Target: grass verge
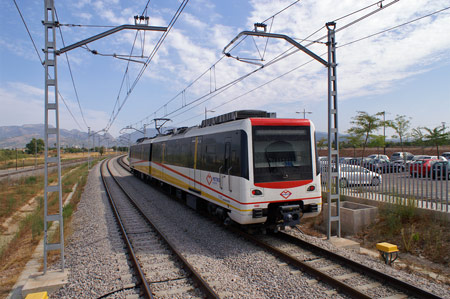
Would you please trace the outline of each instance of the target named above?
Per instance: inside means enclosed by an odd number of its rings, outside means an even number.
[[[14,285],[23,269],[31,257],[36,247],[43,237],[44,217],[44,212],[43,197],[38,197],[39,203],[34,211],[21,221],[19,228],[13,239],[7,248],[0,252],[0,298],[6,297]],[[87,163],[84,163],[64,178],[62,183],[63,189],[63,198],[65,198],[75,184],[78,183],[77,190],[73,195],[70,203],[63,209],[65,240],[69,237],[72,231],[71,226],[71,221],[73,213],[76,209],[79,202],[85,185],[87,181]],[[48,200],[50,213],[54,212],[58,210],[58,202],[56,194],[52,194]],[[60,257],[58,252],[54,254],[49,254],[48,259],[49,265]],[[59,235],[57,232],[52,238],[50,242],[58,242]]]

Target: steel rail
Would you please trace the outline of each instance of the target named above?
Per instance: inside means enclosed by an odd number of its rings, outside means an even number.
[[[172,251],[176,254],[183,264],[191,273],[192,277],[204,292],[207,298],[220,298],[215,292],[187,260],[163,232],[160,231],[157,227],[144,213],[139,206],[134,200],[132,196],[127,192],[114,176],[111,173],[111,176],[120,188],[129,199],[133,205],[142,216],[145,220],[161,237],[167,244]],[[122,167],[128,171],[130,171],[123,166],[119,161],[119,163]],[[109,171],[109,164],[108,169]]]
[[[140,266],[133,248],[127,234],[121,219],[120,214],[115,204],[110,191],[103,172],[103,167],[106,162],[106,166],[112,178],[113,177],[110,171],[108,163],[111,160],[104,160],[101,165],[100,168],[102,180],[105,188],[106,194],[109,200],[113,210],[114,214],[119,225],[121,230],[122,236],[127,246],[128,252],[130,253],[134,267],[137,272],[143,288],[144,295],[148,298],[153,299],[152,291],[145,277],[145,274]]]
[[[233,232],[239,235],[253,243],[265,249],[278,256],[290,264],[294,265],[299,268],[305,271],[318,279],[318,280],[323,281],[332,286],[338,289],[352,298],[362,298],[366,299],[373,298],[356,289],[343,282],[332,277],[325,273],[290,255],[262,241],[256,237],[252,235],[248,234],[237,228],[229,226],[229,229]]]
[[[273,236],[303,248],[320,255],[328,257],[349,267],[356,271],[369,276],[372,278],[385,283],[396,289],[419,298],[442,298],[422,289],[391,276],[359,263],[340,255],[305,241],[283,232],[280,232]]]
[[[274,235],[274,236],[296,245],[307,249],[315,253],[327,257],[343,264],[354,270],[370,277],[373,279],[383,282],[396,289],[419,298],[434,298],[439,299],[440,297],[434,294],[381,272],[354,261],[335,253],[282,232],[280,232]],[[371,298],[371,297],[355,289],[341,281],[335,279],[303,262],[252,236],[230,225],[229,229],[234,232],[268,250],[278,255],[287,261],[301,268],[315,276],[319,279],[325,281],[339,289],[350,296],[356,298]],[[119,163],[125,170],[130,171],[130,168],[119,158]]]
[[[33,167],[34,168],[25,169],[18,169],[17,171],[13,171],[1,174],[0,173],[0,178],[14,175],[21,174],[28,172],[36,171],[45,169],[44,168],[44,164],[39,164],[35,169],[34,166],[35,165],[27,166],[25,167]],[[61,162],[61,166],[65,166],[73,164],[87,162],[87,157],[86,159],[82,158],[83,159],[78,159],[71,161],[67,161]],[[55,165],[54,166],[50,166],[50,168],[54,167],[58,167]]]

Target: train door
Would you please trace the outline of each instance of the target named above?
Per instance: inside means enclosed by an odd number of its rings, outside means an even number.
[[[232,187],[233,189],[231,178],[232,165],[232,161],[231,138],[227,137],[226,139],[225,137],[224,149],[224,153],[223,164],[220,170],[220,186],[221,188],[225,193],[232,192]]]
[[[166,148],[166,142],[164,142],[162,143],[161,160],[161,164],[163,165],[165,164]],[[166,180],[166,171],[164,167],[163,168],[162,166],[161,171],[162,180]]]
[[[200,159],[201,145],[202,137],[193,137],[191,138],[190,151],[193,156],[193,166],[189,168],[189,188],[191,191],[198,192],[200,191],[200,186],[197,182],[200,180],[200,176],[201,176],[200,170],[197,169],[200,163]]]

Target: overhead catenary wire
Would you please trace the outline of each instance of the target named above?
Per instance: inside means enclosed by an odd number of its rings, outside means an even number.
[[[286,58],[291,55],[301,50],[294,47],[290,48],[273,59],[255,70],[223,86],[224,87],[228,88],[236,84],[251,75],[281,60]],[[383,7],[379,7],[378,9],[367,14],[345,25],[337,30],[336,31],[340,31],[353,25],[374,14],[386,8],[399,1],[400,0],[394,0]],[[177,109],[170,113],[165,113],[164,117],[170,116],[173,112],[177,112],[187,106],[196,103],[209,95],[215,94],[215,90],[214,92],[204,95],[191,102],[183,107]],[[342,19],[349,16],[361,11],[369,8],[380,2],[379,1],[371,5],[363,8],[339,18]],[[313,44],[319,42],[327,37],[327,34],[317,40],[309,43],[304,47],[308,47]],[[317,30],[302,40],[308,39],[322,30],[326,26],[323,26]],[[278,14],[287,9],[284,9],[279,12],[271,17],[267,18],[266,21]],[[297,1],[287,7],[290,7],[299,1]],[[239,43],[243,41],[247,36],[239,41]],[[226,55],[239,60],[239,58]],[[167,108],[167,103],[162,106]],[[292,52],[285,55],[283,55],[290,51]],[[221,91],[222,87],[216,90]],[[161,109],[155,111],[155,113],[161,110]],[[231,52],[236,46],[229,51]],[[205,99],[202,103],[207,101]],[[191,110],[190,108],[185,111]],[[294,49],[293,51],[290,50]]]
[[[77,88],[76,87],[75,82],[72,71],[67,52],[64,52],[69,71],[74,91],[78,105],[82,118],[87,130],[89,127],[89,125],[88,125],[84,116],[83,109],[82,109],[78,94]],[[58,26],[59,31],[63,46],[65,47],[65,43],[61,28],[61,27]],[[55,6],[55,14],[57,22],[59,23],[59,20],[56,8]]]
[[[207,73],[213,68],[215,69],[215,66],[227,55],[222,55],[212,66],[207,69],[199,76],[190,83],[185,88],[156,110],[151,114],[154,115],[161,110],[165,108],[169,104],[181,95],[185,94],[186,90],[194,84]],[[276,13],[269,17],[261,23],[267,22],[265,21],[272,19],[272,23],[273,25],[273,21],[274,17],[278,15],[299,2],[301,0],[297,0],[292,3]],[[247,36],[246,36],[234,46],[229,50],[231,51],[238,46],[241,42],[247,38]],[[265,54],[268,42],[268,40],[267,40],[262,57],[263,60]],[[140,122],[141,122],[150,117],[150,115],[143,118]],[[139,123],[139,122],[135,123],[135,124]],[[270,28],[272,28],[272,25],[271,26]]]
[[[29,37],[32,43],[40,62],[43,67],[45,68],[44,63],[38,51],[34,40],[29,30],[26,22],[16,1],[14,0],[13,1],[14,3],[25,27]],[[80,125],[70,109],[64,98],[58,89],[58,94],[60,98],[61,98],[69,113],[72,117],[75,122],[82,132],[83,130],[83,129]],[[51,79],[53,78],[48,78]]]
[[[314,61],[314,59],[311,59],[306,62],[301,64],[286,72],[246,92],[220,104],[211,108],[214,110],[219,108],[234,101],[255,91],[283,77]],[[374,36],[394,30],[398,28],[418,21],[424,18],[429,17],[436,14],[444,11],[450,9],[450,6],[445,8],[441,9],[420,17],[416,18],[412,20],[389,28],[366,36],[358,39],[339,46],[339,48],[350,45],[357,42],[361,41]],[[179,116],[192,109],[202,104],[211,98],[209,98],[193,106],[188,110],[182,112],[174,116],[175,117]],[[192,117],[184,120],[177,123],[176,124],[194,119],[198,117],[203,115],[203,113],[200,113]],[[328,53],[326,51],[318,56],[324,56]],[[247,76],[239,81],[241,81],[249,76]]]
[[[30,32],[25,20],[17,3],[16,0],[13,0],[13,1],[20,16],[28,34],[29,38],[30,38],[37,55],[38,56],[41,63],[42,65],[43,63],[43,61],[36,46],[35,42]]]
[[[162,35],[149,56],[147,60],[134,81],[128,90],[126,95],[124,99],[118,108],[117,113],[113,114],[111,119],[106,126],[104,130],[108,131],[114,122],[124,105],[127,101],[131,93],[134,89],[148,66],[158,51],[167,36],[170,32],[176,22],[189,1],[190,0],[183,0],[175,14],[167,27],[167,29]]]

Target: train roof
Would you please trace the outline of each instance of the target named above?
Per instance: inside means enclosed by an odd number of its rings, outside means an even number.
[[[286,122],[286,119],[276,119],[276,113],[259,110],[240,110],[213,117],[207,119],[202,121],[201,125],[197,126],[189,127],[172,128],[166,131],[165,133],[159,134],[153,137],[149,137],[141,138],[136,141],[136,144],[151,143],[156,137],[160,140],[167,140],[179,136],[189,136],[192,130],[192,134],[198,134],[199,129],[204,133],[211,130],[206,129],[209,128],[214,129],[218,125],[224,125],[230,122],[230,126],[233,126],[238,123],[236,121],[248,119],[252,119],[252,122],[255,121],[264,123],[268,121],[268,122],[272,123],[278,120],[282,122]],[[298,121],[306,121],[304,120],[297,120]],[[273,119],[273,121],[268,120],[269,119]],[[263,119],[267,119],[266,121]],[[308,120],[308,124],[310,123]]]

